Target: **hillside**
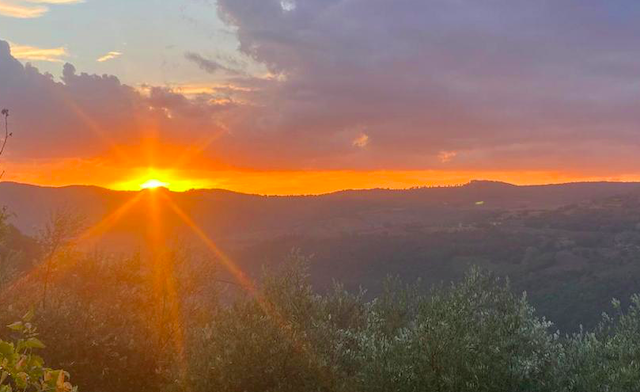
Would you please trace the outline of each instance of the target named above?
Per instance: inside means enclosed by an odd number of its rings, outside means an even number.
[[[375,190],[345,191],[319,196],[263,196],[243,194],[222,190],[196,190],[180,193],[167,192],[179,206],[189,213],[212,234],[225,237],[242,239],[246,237],[270,238],[275,236],[295,234],[313,234],[332,235],[347,232],[351,233],[416,224],[431,226],[448,226],[463,223],[495,210],[550,209],[595,199],[640,191],[640,183],[580,183],[538,186],[516,186],[500,182],[475,181],[463,186],[450,187],[421,188],[406,190]],[[97,222],[134,197],[136,192],[114,191],[96,187],[72,186],[58,188],[42,187],[2,181],[0,185],[0,204],[6,206],[14,215],[13,224],[25,233],[32,233],[45,222],[51,212],[60,209],[70,209],[84,216],[90,224]]]
[[[272,267],[281,262],[293,248],[313,257],[311,263],[313,283],[320,289],[329,287],[334,279],[344,282],[347,288],[367,287],[371,296],[380,291],[380,280],[390,273],[411,281],[419,277],[431,284],[460,278],[471,264],[479,265],[510,277],[516,290],[526,290],[533,304],[563,329],[593,323],[614,296],[625,300],[640,286],[640,183],[583,183],[541,186],[514,186],[509,184],[477,181],[461,187],[431,188],[404,190],[345,191],[321,196],[268,197],[242,194],[221,190],[197,190],[183,193],[164,192],[246,271],[257,275],[264,266]],[[0,200],[13,214],[12,223],[25,233],[34,234],[45,222],[51,211],[61,208],[85,216],[89,225],[94,224],[137,195],[133,192],[119,192],[93,187],[45,188],[12,183],[0,183]],[[143,198],[93,246],[122,252],[142,249],[150,224],[150,210]],[[198,246],[199,242],[169,208],[165,206],[159,209],[171,243]]]

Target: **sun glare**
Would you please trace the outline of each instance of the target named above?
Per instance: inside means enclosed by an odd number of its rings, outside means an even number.
[[[154,189],[162,187],[167,188],[168,188],[169,184],[169,183],[165,182],[155,179],[150,179],[140,185],[141,190],[142,189]]]
[[[148,190],[160,188],[166,188],[173,192],[183,192],[195,189],[209,189],[216,186],[215,181],[208,179],[196,179],[184,176],[179,172],[173,170],[163,169],[146,169],[144,170],[133,170],[129,175],[129,180],[111,184],[109,188],[122,191],[129,191]]]

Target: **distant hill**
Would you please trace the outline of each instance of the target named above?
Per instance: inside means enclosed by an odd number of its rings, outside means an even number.
[[[320,289],[329,287],[333,280],[343,281],[348,289],[367,287],[373,296],[380,288],[380,281],[388,274],[397,275],[409,281],[421,277],[428,285],[459,278],[470,265],[477,265],[510,276],[516,290],[526,290],[538,310],[562,327],[594,324],[613,296],[624,300],[640,288],[640,183],[579,183],[539,186],[517,186],[497,182],[475,181],[463,186],[394,190],[377,189],[344,191],[320,196],[293,196],[279,197],[241,194],[222,190],[193,190],[182,194],[159,189],[154,192],[120,192],[94,187],[78,186],[51,188],[4,182],[0,184],[0,203],[13,213],[12,223],[23,232],[34,235],[54,210],[86,216],[87,225],[94,225],[136,197],[140,201],[92,245],[104,251],[129,252],[144,249],[149,231],[161,224],[168,247],[183,244],[198,247],[200,242],[165,202],[154,206],[153,198],[166,195],[182,210],[246,272],[257,275],[261,270],[282,262],[293,248],[311,256],[313,283]],[[154,220],[155,213],[161,215],[160,221]]]
[[[640,193],[640,183],[578,183],[538,186],[516,186],[500,182],[474,181],[464,186],[421,188],[402,190],[349,190],[318,196],[264,196],[244,194],[219,189],[199,190],[177,193],[162,189],[156,191],[166,194],[209,235],[221,242],[232,245],[251,245],[258,241],[294,236],[322,238],[350,235],[384,234],[401,235],[417,228],[434,230],[471,224],[503,210],[550,210],[564,206],[618,195]],[[117,191],[91,186],[43,187],[2,181],[0,185],[0,206],[6,206],[12,215],[11,222],[23,233],[33,235],[44,225],[53,212],[61,210],[84,217],[88,226],[95,225],[141,193]],[[122,250],[139,247],[145,236],[151,219],[147,191],[142,191],[141,200],[122,217],[102,238],[111,247]],[[189,239],[189,230],[165,204],[161,211],[165,230],[177,238]]]
[[[537,186],[517,186],[505,183],[485,181],[473,181],[465,186],[422,188],[404,190],[349,190],[318,196],[264,196],[243,194],[222,190],[194,190],[182,193],[175,193],[163,190],[197,221],[214,234],[237,239],[259,236],[271,237],[286,234],[312,233],[330,235],[336,232],[358,232],[411,223],[421,223],[429,225],[444,225],[464,222],[466,217],[493,210],[512,209],[549,209],[590,200],[640,191],[640,183],[578,183]],[[2,181],[0,185],[0,206],[6,206],[14,215],[12,222],[23,232],[32,233],[45,222],[51,212],[62,208],[84,215],[89,223],[97,222],[135,196],[137,192],[115,191],[91,186],[43,187]]]

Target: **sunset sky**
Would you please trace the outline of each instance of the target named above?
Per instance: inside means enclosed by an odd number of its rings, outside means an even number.
[[[47,185],[90,184],[116,189],[137,189],[150,178],[159,180],[175,190],[205,187],[267,194],[320,193],[349,188],[404,187],[463,183],[473,179],[490,179],[525,184],[604,180],[640,181],[640,1],[544,0],[181,0],[0,0],[0,107],[11,109],[10,125],[14,135],[0,161],[5,180]]]

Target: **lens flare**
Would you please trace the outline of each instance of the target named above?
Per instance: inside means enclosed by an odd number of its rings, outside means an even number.
[[[295,331],[294,323],[286,318],[273,303],[263,296],[257,288],[255,284],[216,244],[192,219],[189,215],[182,210],[168,195],[162,194],[163,197],[168,205],[174,212],[191,230],[217,258],[235,278],[240,286],[254,299],[267,316],[273,320],[279,328],[283,338],[287,339],[295,346],[297,351],[303,354],[316,373],[319,381],[322,385],[326,387],[330,385],[330,378],[309,340],[301,337]]]
[[[78,245],[81,243],[97,238],[107,232],[113,227],[139,202],[142,197],[142,192],[126,202],[113,212],[97,223],[86,230],[75,238],[72,245]],[[19,289],[34,279],[38,279],[49,263],[42,263],[34,268],[12,284],[4,288],[0,293],[0,299],[4,296]],[[63,264],[57,263],[56,268],[60,271],[67,271],[73,268],[79,260],[76,258],[65,258]],[[56,277],[53,277],[55,282]]]

